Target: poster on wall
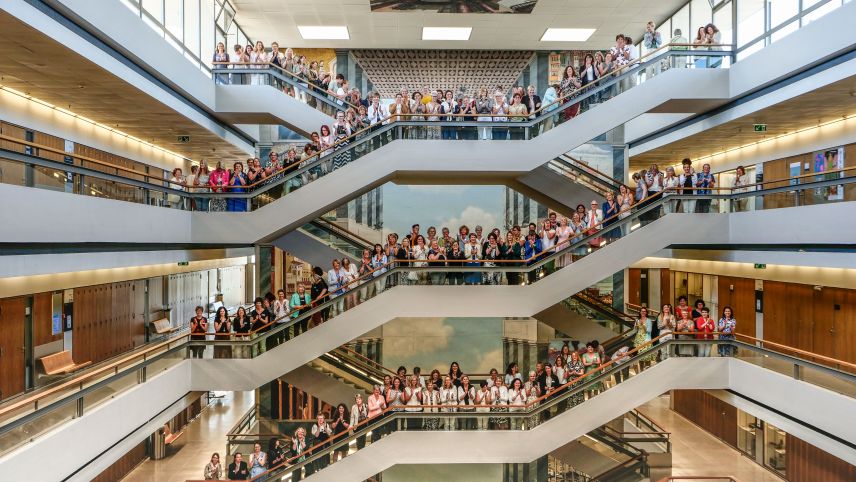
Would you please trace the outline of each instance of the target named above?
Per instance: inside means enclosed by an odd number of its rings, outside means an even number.
[[[844,172],[831,172],[834,171],[839,171],[844,168],[844,147],[837,148],[816,152],[814,155],[813,169],[815,173],[830,173],[822,176],[817,176],[816,180],[820,180],[833,179],[843,177]],[[828,201],[836,201],[844,199],[844,185],[837,185],[819,189],[817,195],[823,196]]]
[[[799,182],[798,176],[800,175],[801,171],[801,163],[797,161],[798,162],[793,162],[789,164],[789,171],[790,185],[797,185]]]

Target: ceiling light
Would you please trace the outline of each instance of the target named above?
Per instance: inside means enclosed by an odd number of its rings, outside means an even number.
[[[588,40],[590,36],[594,33],[596,29],[590,28],[548,28],[541,37],[540,41],[544,42],[549,41],[576,42],[580,42]]]
[[[303,39],[308,40],[349,40],[349,33],[346,26],[297,26],[298,29]]]
[[[422,36],[422,40],[459,41],[464,41],[469,40],[472,31],[472,27],[423,27]]]

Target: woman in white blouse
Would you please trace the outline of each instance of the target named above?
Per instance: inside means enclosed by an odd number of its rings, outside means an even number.
[[[475,393],[475,404],[480,406],[476,408],[476,412],[481,413],[486,413],[490,411],[491,399],[491,390],[487,381],[481,381],[479,388]],[[488,417],[484,416],[478,418],[478,430],[488,430]]]
[[[537,405],[536,400],[541,396],[540,385],[539,385],[535,371],[530,371],[528,380],[524,384],[524,390],[526,394],[526,401],[528,409],[533,410]],[[528,428],[531,428],[537,425],[538,415],[534,415],[528,418]],[[557,360],[562,358],[560,354]]]
[[[367,405],[363,401],[362,394],[358,393],[355,396],[355,403],[352,405],[350,415],[350,425],[349,427],[352,433],[356,430],[362,430],[366,427],[363,423],[368,417]],[[356,443],[358,451],[359,450],[365,447],[365,435],[364,435],[357,438]]]
[[[509,393],[503,378],[498,378],[495,385],[491,387],[490,394],[492,403],[494,406],[492,410],[493,412],[504,413],[508,411],[508,395]],[[504,415],[502,416],[491,417],[491,421],[495,429],[503,430],[508,429],[508,417]]]
[[[252,65],[251,68],[264,69],[268,66],[262,64],[267,64],[270,60],[270,56],[265,50],[263,42],[257,41],[254,48],[250,54],[250,62],[254,64],[260,64],[258,65]],[[251,77],[251,85],[265,85],[265,75],[261,74],[253,74]]]
[[[735,176],[732,187],[733,187],[732,193],[734,194],[748,192],[749,188],[745,187],[748,186],[750,182],[743,166],[738,166],[735,172]],[[735,200],[733,206],[734,210],[737,212],[746,211],[749,198],[748,197],[744,197]]]
[[[423,390],[422,395],[422,404],[431,407],[425,408],[425,412],[434,413],[438,412],[440,408],[429,408],[432,407],[436,407],[442,404],[441,401],[440,391],[435,384],[429,381]],[[423,429],[428,430],[438,430],[440,424],[439,418],[425,418],[423,422]]]
[[[471,385],[469,377],[466,375],[461,376],[461,383],[458,389],[458,412],[472,412],[475,410],[472,406],[476,405],[475,397],[476,395],[476,388]],[[475,429],[475,419],[467,417],[465,418],[461,418],[461,430],[470,430]]]
[[[419,382],[419,378],[415,376],[410,376],[408,379],[408,386],[404,388],[403,399],[405,402],[405,411],[410,412],[419,412],[423,410],[421,409],[423,395],[422,388]],[[418,429],[422,423],[420,419],[414,418],[407,420],[407,430],[413,430]]]
[[[661,308],[661,311],[657,319],[657,324],[660,336],[659,343],[661,344],[665,343],[673,338],[671,334],[677,328],[677,320],[674,314],[673,315],[672,305],[668,304],[664,304]],[[669,356],[669,347],[664,347],[661,351],[661,360],[666,360]]]
[[[343,270],[345,271],[344,284],[347,285],[345,300],[346,310],[352,308],[357,304],[359,291],[356,289],[357,283],[351,283],[358,279],[359,275],[356,263],[352,263],[349,258],[343,258],[341,261]]]
[[[424,267],[428,266],[427,260],[428,258],[428,248],[426,245],[425,238],[421,235],[417,235],[412,248],[412,257],[414,261],[412,264],[415,267]],[[424,271],[413,271],[409,273],[409,281],[422,285],[427,284],[428,272]]]
[[[520,412],[525,410],[527,396],[520,379],[514,379],[513,381],[512,388],[508,390],[508,398],[509,412]],[[521,422],[520,418],[512,418],[511,423],[512,429],[517,429],[521,428]]]
[[[445,407],[441,410],[444,412],[454,412],[456,411],[454,407],[458,404],[458,387],[452,384],[451,377],[445,376],[443,380],[443,385],[440,390],[440,403]],[[455,417],[446,417],[444,421],[445,430],[455,430]]]
[[[679,179],[675,174],[674,168],[670,166],[666,168],[666,172],[663,178],[663,196],[676,193],[675,187],[676,189],[679,185]],[[673,205],[676,201],[671,202],[664,202],[663,207],[665,213],[667,214],[675,212]]]

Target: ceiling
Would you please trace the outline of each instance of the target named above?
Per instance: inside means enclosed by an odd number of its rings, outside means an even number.
[[[416,10],[405,12],[372,12],[369,0],[230,0],[237,10],[236,20],[253,40],[262,40],[266,45],[275,40],[282,47],[317,47],[358,49],[389,48],[545,50],[600,49],[613,45],[616,34],[623,33],[632,36],[640,36],[647,21],[665,19],[684,4],[686,0],[657,0],[646,2],[638,0],[538,0],[531,14],[438,13],[430,10]],[[296,25],[323,26],[347,25],[351,40],[313,41],[302,40]],[[470,41],[421,41],[422,26],[447,27],[473,27]],[[570,28],[596,28],[595,33],[585,42],[539,42],[541,37],[547,27]]]
[[[4,40],[0,44],[0,84],[24,93],[121,131],[189,158],[196,159],[245,158],[246,154],[210,131],[193,122],[117,76],[0,9],[0,31]],[[177,135],[191,135],[191,143],[178,143]]]
[[[630,157],[631,170],[646,168],[655,162],[668,165],[676,164],[686,157],[694,159],[766,139],[772,138],[856,114],[856,77],[851,77],[734,120],[649,151]],[[754,132],[753,124],[767,124],[767,131],[762,133]]]

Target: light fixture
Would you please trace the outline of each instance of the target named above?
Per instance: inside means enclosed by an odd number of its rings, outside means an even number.
[[[630,227],[630,230],[631,232],[641,227],[641,223],[636,223]]]
[[[349,40],[349,34],[347,26],[297,26],[298,30],[304,40]]]
[[[22,92],[4,85],[0,85],[0,91],[4,91],[40,105],[44,107],[52,109],[60,113],[102,129],[107,130],[108,132],[122,136],[132,141],[142,144],[170,155],[187,161],[191,161],[191,159],[150,142],[143,140],[107,125],[99,123],[93,120],[68,110],[34,97],[27,93]]]
[[[472,31],[472,27],[423,27],[422,32],[422,40],[455,41],[464,41],[469,40]]]
[[[553,42],[582,42],[588,40],[595,31],[597,29],[591,28],[547,28],[539,41],[546,42],[550,41]]]

